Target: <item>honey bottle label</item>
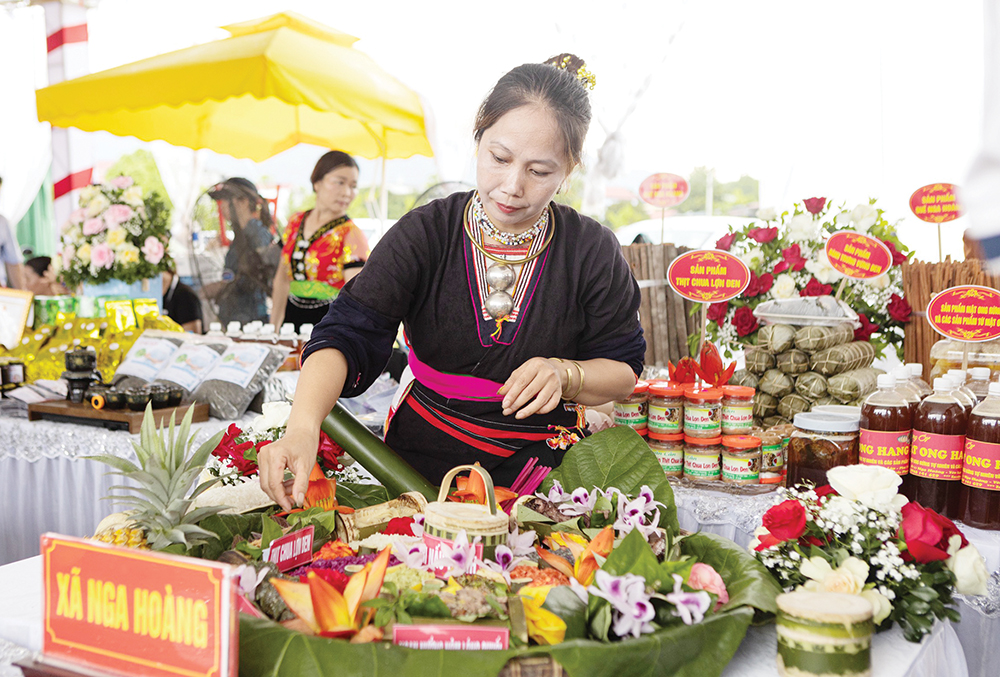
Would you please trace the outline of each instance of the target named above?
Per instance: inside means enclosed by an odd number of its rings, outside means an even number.
[[[963,460],[965,441],[965,435],[949,435],[924,432],[914,429],[910,461],[910,474],[921,478],[948,481],[960,481],[962,477]]]
[[[1000,491],[1000,444],[970,439],[966,439],[962,475],[962,484],[974,488],[995,491]]]
[[[911,438],[910,431],[876,431],[861,428],[860,432],[859,447],[859,459],[861,464],[868,465],[876,465],[889,468],[901,476],[907,475],[910,470],[910,460]]]

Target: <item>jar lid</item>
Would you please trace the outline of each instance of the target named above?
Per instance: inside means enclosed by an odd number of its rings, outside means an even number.
[[[861,407],[848,405],[820,405],[812,408],[811,413],[828,413],[846,417],[860,419],[861,413]]]
[[[756,391],[751,387],[732,385],[726,385],[721,388],[723,395],[733,397],[746,398],[750,398],[754,396]]]
[[[633,394],[639,394],[646,393],[650,384],[646,381],[640,380],[636,383]]]
[[[684,440],[686,444],[706,446],[719,446],[722,442],[722,437],[720,436],[708,438],[701,438],[684,435]]]
[[[851,624],[871,620],[873,613],[872,606],[863,597],[839,593],[798,591],[777,595],[776,602],[779,609],[783,613],[802,619],[831,624]]]
[[[680,386],[666,382],[658,382],[660,383],[651,384],[649,388],[649,393],[652,395],[662,397],[682,397],[684,394],[684,389]]]
[[[835,413],[813,411],[797,413],[794,418],[794,426],[799,429],[820,432],[840,432],[845,433],[858,431],[860,427],[860,419]]]
[[[735,449],[752,449],[761,446],[762,442],[759,437],[747,435],[734,435],[732,436],[724,436],[722,439],[722,444],[727,447]]]
[[[721,400],[722,396],[722,390],[715,388],[702,388],[693,385],[684,389],[685,398],[696,400]]]
[[[666,434],[661,434],[650,431],[648,436],[653,440],[657,441],[672,442],[683,441],[685,437],[684,433]]]

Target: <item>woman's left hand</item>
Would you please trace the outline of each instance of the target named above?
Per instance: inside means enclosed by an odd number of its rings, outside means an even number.
[[[503,396],[503,414],[507,416],[515,413],[515,419],[523,419],[537,413],[548,413],[558,405],[565,385],[562,381],[562,374],[554,361],[534,356],[515,370],[497,393]]]

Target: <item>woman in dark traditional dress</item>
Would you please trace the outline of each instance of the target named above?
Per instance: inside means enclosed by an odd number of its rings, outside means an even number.
[[[294,404],[284,438],[260,450],[261,486],[285,508],[302,500],[316,453],[320,423],[339,397],[361,394],[382,371],[401,321],[411,347],[410,364],[415,380],[392,415],[385,442],[434,483],[455,465],[480,462],[500,485],[509,484],[532,455],[545,465],[558,465],[566,449],[583,434],[583,407],[628,397],[641,369],[645,346],[638,320],[639,291],[612,231],[552,199],[579,161],[590,117],[586,72],[578,58],[561,54],[545,64],[525,64],[504,75],[483,103],[476,120],[477,190],[438,200],[407,214],[383,237],[361,272],[344,288],[306,346]],[[281,483],[286,467],[296,476],[291,489]]]

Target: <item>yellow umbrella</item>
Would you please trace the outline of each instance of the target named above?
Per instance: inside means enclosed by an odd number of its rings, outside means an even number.
[[[206,149],[259,162],[300,143],[336,148],[367,158],[399,158],[434,154],[426,136],[423,109],[416,94],[379,68],[368,56],[351,48],[357,38],[290,12],[224,27],[232,36],[49,86],[36,92],[38,118],[53,125],[168,142],[193,149]]]

